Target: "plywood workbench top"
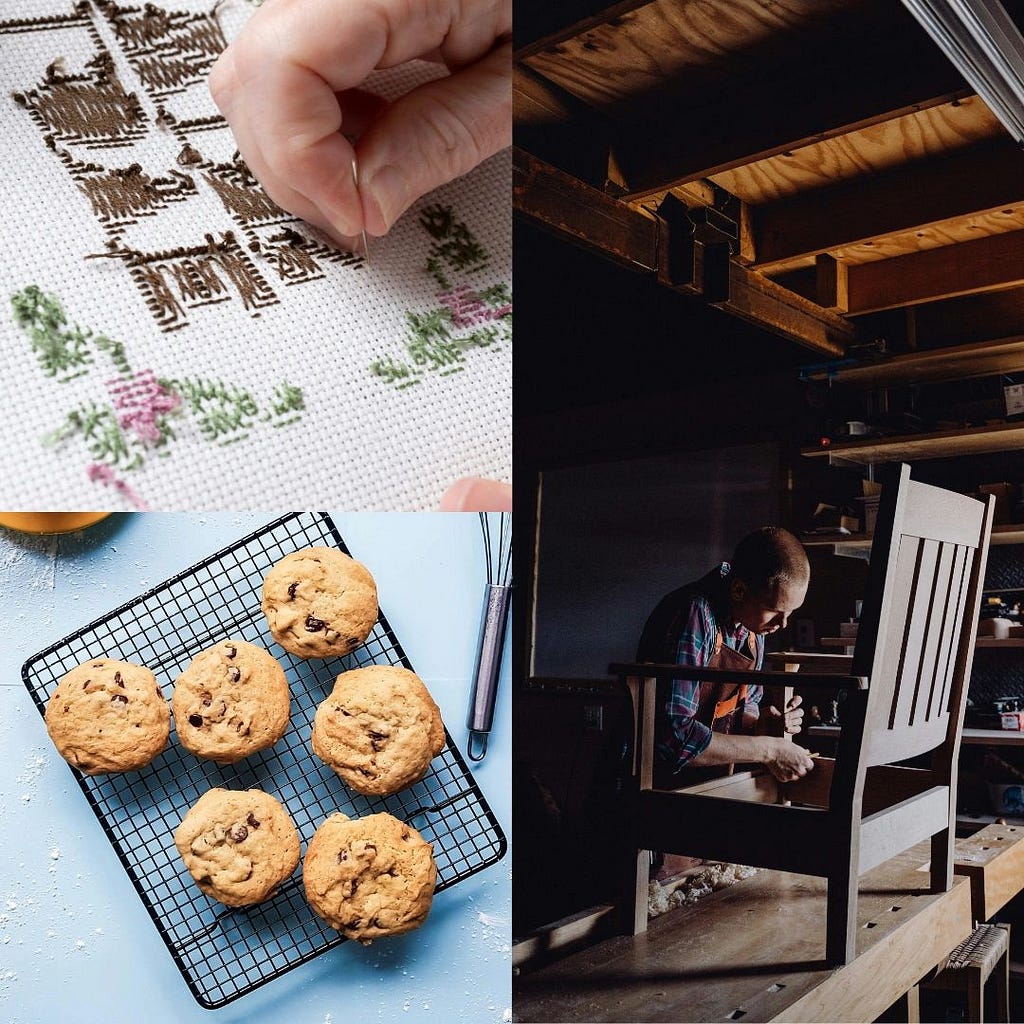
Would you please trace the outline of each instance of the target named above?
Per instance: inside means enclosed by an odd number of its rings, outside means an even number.
[[[645,935],[615,937],[517,979],[514,985],[515,1020],[526,1022],[596,1021],[870,1021],[877,1017],[947,955],[972,930],[971,889],[967,877],[957,876],[950,892],[934,895],[927,893],[928,873],[919,870],[929,857],[926,844],[891,860],[862,877],[858,910],[860,937],[857,960],[842,969],[830,969],[824,962],[826,891],[823,879],[768,870],[693,904],[654,919]]]

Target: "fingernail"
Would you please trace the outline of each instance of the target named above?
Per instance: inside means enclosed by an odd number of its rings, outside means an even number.
[[[405,176],[395,165],[385,165],[378,170],[369,181],[368,188],[371,201],[375,204],[384,228],[389,229],[405,210],[413,197]]]

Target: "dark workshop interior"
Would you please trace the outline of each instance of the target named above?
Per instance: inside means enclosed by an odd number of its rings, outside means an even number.
[[[1024,154],[1018,138],[903,4],[886,0],[629,0],[611,5],[579,0],[516,10],[514,238],[518,295],[515,413],[518,598],[514,610],[514,1012],[516,1021],[867,1020],[1017,1020],[1024,1005],[1024,555]],[[766,524],[782,525],[802,539],[812,567],[806,601],[766,649],[793,653],[806,718],[796,742],[839,763],[846,691],[800,684],[800,674],[857,666],[858,601],[894,586],[872,557],[876,518],[881,537],[902,465],[919,482],[991,505],[986,556],[966,645],[964,723],[954,723],[956,762],[945,821],[956,834],[952,888],[929,891],[929,843],[913,841],[862,879],[855,956],[843,965],[826,957],[824,880],[769,867],[721,887],[700,861],[650,894],[655,914],[643,931],[623,903],[638,856],[639,761],[633,697],[615,663],[634,663],[644,621],[663,595],[728,559],[738,538]],[[971,0],[974,8],[1024,29],[1024,2]],[[943,571],[923,542],[907,621],[924,598],[916,580]],[[941,594],[927,601],[928,621],[954,618]],[[923,753],[897,763],[921,771],[939,762]]]

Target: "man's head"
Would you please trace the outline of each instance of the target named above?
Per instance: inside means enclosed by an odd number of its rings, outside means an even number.
[[[791,614],[801,606],[806,594],[810,573],[806,552],[795,536],[780,527],[765,527],[741,539],[733,556],[728,584],[733,619],[755,633],[768,634],[785,627]]]

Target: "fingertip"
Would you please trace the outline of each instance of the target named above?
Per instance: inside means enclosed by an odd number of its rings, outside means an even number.
[[[404,212],[418,197],[414,192],[406,176],[397,165],[388,164],[375,171],[363,190],[363,214],[368,233],[377,236],[385,234]]]
[[[499,482],[473,477],[466,477],[458,480],[446,491],[440,502],[439,511],[450,512],[477,511],[482,512],[510,512],[512,508],[512,490],[510,485]]]

